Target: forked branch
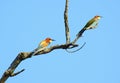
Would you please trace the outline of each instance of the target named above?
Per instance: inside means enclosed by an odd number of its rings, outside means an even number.
[[[74,48],[78,46],[79,45],[75,44],[76,42],[83,33],[84,32],[80,33],[80,36],[79,37],[77,36],[74,41],[70,42],[70,34],[68,22],[68,0],[66,0],[65,8],[64,15],[65,30],[65,35],[66,33],[65,37],[66,35],[66,43],[64,44],[51,46],[50,48],[47,48],[41,51],[34,55],[35,56],[45,54],[50,52],[54,50],[61,49],[70,49]],[[32,52],[22,52],[17,55],[17,56],[6,71],[4,72],[0,80],[0,83],[5,83],[6,80],[10,77],[15,76],[19,74],[24,71],[24,69],[20,71],[19,71],[16,73],[14,73],[15,69],[19,66],[20,63],[26,59],[33,57],[31,55],[34,53]]]

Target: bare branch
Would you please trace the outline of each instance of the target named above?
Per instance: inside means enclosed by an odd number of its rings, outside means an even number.
[[[9,68],[7,69],[3,75],[0,80],[0,83],[5,83],[5,82],[9,77],[18,75],[20,73],[25,70],[18,71],[20,72],[14,73],[14,72],[18,65],[24,60],[28,58],[29,58],[33,57],[31,55],[34,53],[32,52],[22,52],[20,53],[19,53],[17,57],[15,59],[11,64]],[[41,51],[34,55],[34,56],[48,53],[54,50],[59,49],[71,49],[78,46],[78,45],[74,43],[79,39],[79,37],[84,33],[82,32],[80,33],[81,35],[77,36],[75,40],[71,43],[67,44],[64,44],[52,46],[49,48],[47,48]],[[82,48],[83,48],[83,46],[86,44],[83,44],[82,47],[81,47],[77,50],[77,51],[81,49]]]
[[[68,0],[66,0],[65,9],[64,14],[64,18],[65,28],[66,40],[66,44],[69,44],[70,42],[70,34],[68,21]]]
[[[21,62],[23,60],[27,57],[29,53],[19,53],[18,55],[13,62],[12,62],[10,66],[4,73],[0,80],[0,83],[4,83],[9,77],[11,77],[12,74],[14,74],[14,72],[17,67]],[[22,69],[22,71],[23,71],[23,70]]]
[[[74,40],[75,41],[70,42],[70,34],[68,22],[68,0],[66,0],[65,8],[64,15],[65,30],[66,38],[66,43],[64,44],[52,46],[49,48],[47,48],[36,53],[34,56],[45,54],[57,49],[71,49],[79,46],[76,44],[75,45],[76,42],[82,35],[85,30],[83,29],[81,29]],[[10,77],[16,76],[17,75],[24,71],[24,69],[16,73],[14,73],[15,70],[22,61],[26,59],[31,58],[33,54],[33,52],[22,52],[18,54],[18,55],[11,64],[9,68],[4,72],[0,80],[0,83],[5,83],[6,80]],[[74,51],[71,52],[75,52],[81,49],[82,49],[85,44],[85,42],[80,48]]]
[[[15,59],[10,66],[5,72],[1,78],[0,81],[0,83],[4,83],[7,79],[13,75],[13,76],[17,75],[23,71],[25,70],[18,71],[20,72],[14,73],[14,72],[18,65],[24,60],[28,58],[31,58],[31,54],[32,56],[33,52],[22,52],[20,53],[19,53],[17,57]],[[46,48],[46,49],[41,51],[34,55],[34,56],[48,53],[56,49],[66,49],[70,47],[71,46],[76,47],[79,45],[75,45],[71,43],[67,44],[66,44],[51,46],[50,48]]]
[[[25,69],[23,69],[19,71],[10,75],[10,77],[16,76],[17,75],[23,72]]]
[[[65,28],[66,40],[66,44],[69,44],[70,42],[70,33],[69,29],[68,16],[68,2],[70,1],[66,0],[65,9],[64,14],[64,18]],[[76,42],[82,35],[85,30],[83,27],[78,33],[76,36],[76,37],[72,43],[75,44]]]

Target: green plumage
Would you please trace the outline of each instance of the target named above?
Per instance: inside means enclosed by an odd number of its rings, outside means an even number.
[[[83,32],[86,30],[92,29],[97,27],[98,23],[99,20],[101,16],[95,16],[95,17],[88,21],[86,24],[79,32],[76,36],[79,38],[81,35],[82,37]]]
[[[95,21],[95,19],[93,18],[83,27],[85,28],[90,27]]]

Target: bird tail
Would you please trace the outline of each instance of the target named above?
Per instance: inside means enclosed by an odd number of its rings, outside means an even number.
[[[32,56],[36,55],[37,53],[45,49],[45,47],[39,49],[37,48],[33,51]]]
[[[77,35],[76,35],[78,38],[82,36],[83,32],[87,29],[84,28],[83,29],[79,31]]]

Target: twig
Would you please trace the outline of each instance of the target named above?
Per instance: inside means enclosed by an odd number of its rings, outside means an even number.
[[[19,71],[10,75],[10,77],[16,76],[17,75],[23,72],[25,69],[23,69]]]

